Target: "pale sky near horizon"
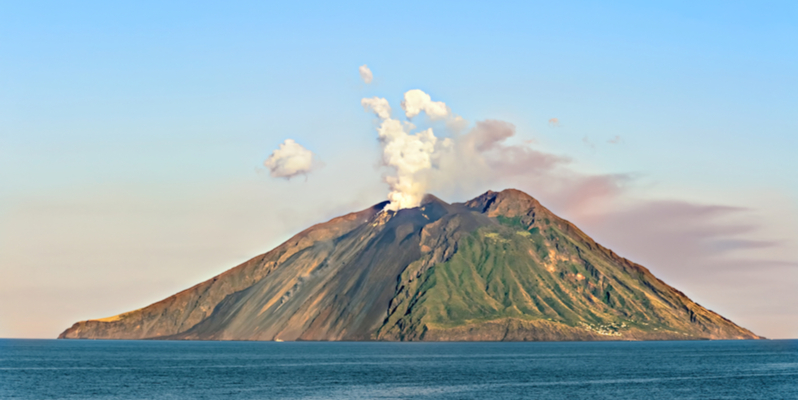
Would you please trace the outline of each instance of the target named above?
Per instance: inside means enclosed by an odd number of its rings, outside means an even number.
[[[53,338],[77,320],[100,318],[139,308],[172,295],[270,249],[311,224],[383,201],[387,194],[374,117],[360,105],[361,98],[386,97],[399,119],[403,93],[420,88],[470,122],[501,120],[515,125],[515,135],[506,142],[565,160],[560,169],[543,171],[522,164],[503,177],[458,176],[458,185],[436,184],[430,191],[449,202],[464,201],[490,189],[520,188],[612,250],[640,264],[702,305],[765,337],[797,338],[798,148],[797,2],[586,2],[437,3],[427,2],[330,4],[239,2],[235,5],[207,2],[67,3],[0,2],[0,337]],[[319,163],[310,174],[289,180],[270,177],[262,162],[288,138],[312,151]],[[421,128],[432,127],[440,139],[452,134],[440,123],[414,119]],[[361,65],[368,65],[374,76],[368,85],[358,74]]]

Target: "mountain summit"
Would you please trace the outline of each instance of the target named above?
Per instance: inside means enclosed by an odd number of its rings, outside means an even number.
[[[449,204],[429,194],[418,208],[384,211],[386,202],[308,228],[271,251],[250,260],[215,277],[147,307],[108,318],[78,322],[61,334],[58,338],[136,339],[264,340],[515,341],[592,340],[757,339],[757,335],[690,300],[687,296],[652,275],[646,268],[621,257],[591,239],[571,223],[554,215],[535,199],[516,189],[489,192],[464,203]]]

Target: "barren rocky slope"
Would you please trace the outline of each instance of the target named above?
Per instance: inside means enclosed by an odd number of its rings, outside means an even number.
[[[385,213],[384,203],[309,228],[278,247],[220,275],[150,306],[109,318],[78,322],[61,334],[59,338],[247,340],[516,340],[648,340],[671,339],[757,339],[756,335],[696,303],[652,275],[646,268],[623,258],[593,241],[575,226],[551,213],[532,197],[511,189],[500,192],[488,192],[465,203],[448,204],[430,195],[420,207]]]

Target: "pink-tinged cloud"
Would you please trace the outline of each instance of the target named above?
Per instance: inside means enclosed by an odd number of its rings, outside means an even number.
[[[495,120],[476,121],[476,126],[467,134],[467,138],[471,140],[474,144],[475,148],[478,152],[484,152],[501,146],[501,143],[515,134],[516,129],[514,125],[505,121]]]
[[[788,337],[786,332],[797,326],[797,260],[787,249],[788,245],[758,234],[762,227],[752,210],[721,205],[708,205],[679,201],[631,201],[627,192],[619,197],[620,206],[594,217],[577,215],[571,221],[604,246],[614,249],[619,254],[645,266],[657,276],[685,293],[695,301],[716,311],[745,327],[755,329],[758,334],[770,337]]]
[[[448,140],[436,159],[435,168],[431,171],[429,191],[445,196],[468,197],[478,191],[497,186],[500,182],[508,182],[515,177],[536,177],[547,176],[548,172],[570,163],[570,158],[535,149],[528,144],[507,144],[508,140],[515,136],[516,128],[513,124],[498,120],[485,120],[476,122],[475,126],[463,135],[456,135]]]
[[[540,195],[544,204],[551,204],[554,211],[561,214],[589,216],[604,212],[623,196],[626,186],[633,181],[633,176],[625,174],[605,174],[589,175],[567,170],[561,170],[556,173],[546,176],[540,184]]]
[[[716,205],[703,205],[677,201],[652,201],[641,203],[608,213],[593,229],[601,229],[610,240],[623,236],[627,244],[619,243],[618,246],[630,247],[632,254],[646,253],[651,257],[657,256],[658,261],[670,264],[674,268],[688,268],[692,260],[717,256],[736,250],[774,246],[777,242],[750,239],[746,236],[755,232],[758,227],[757,222],[736,218],[750,210],[735,207]],[[636,236],[627,236],[624,232],[636,232]]]

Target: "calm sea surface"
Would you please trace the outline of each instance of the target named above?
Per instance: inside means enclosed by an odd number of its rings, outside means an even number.
[[[480,343],[419,343],[209,342],[23,340],[0,340],[0,399],[216,399],[329,398],[352,399],[379,398],[470,398],[487,399],[544,398],[585,399],[789,399],[798,397],[798,340],[764,341],[665,342]]]

